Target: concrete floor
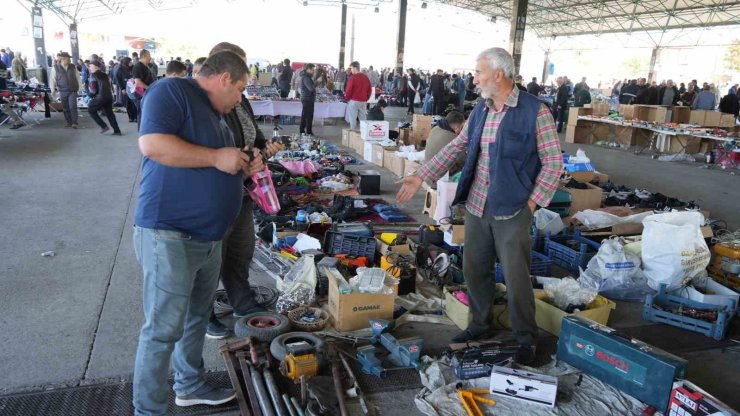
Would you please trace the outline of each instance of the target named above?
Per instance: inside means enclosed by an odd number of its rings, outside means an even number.
[[[132,249],[131,230],[140,161],[134,125],[119,117],[124,137],[101,136],[91,120],[85,119],[80,130],[63,129],[63,116],[54,113],[52,119],[14,132],[0,127],[0,240],[0,365],[0,394],[130,379],[141,318],[141,273]],[[739,177],[723,171],[703,169],[699,164],[662,162],[623,151],[583,146],[599,170],[607,172],[616,183],[648,189],[687,200],[695,200],[715,218],[727,221],[731,229],[740,228],[740,217],[736,207],[740,197]],[[690,360],[690,377],[736,408],[740,407],[735,377],[738,373],[737,348],[717,348],[707,341],[707,347],[678,352]],[[415,389],[373,395],[373,399],[385,414],[418,414],[413,403]],[[639,305],[620,304],[610,321],[614,327],[643,328]],[[454,328],[418,325],[415,331],[443,345],[455,332]],[[382,171],[382,196],[391,199],[398,188],[389,171],[372,165],[361,165],[351,169],[372,169]],[[224,369],[217,352],[218,342],[207,341],[204,356],[208,370]],[[338,143],[343,125],[316,126],[316,134]],[[421,222],[422,194],[404,207]],[[392,125],[404,117],[402,108],[390,108],[386,114]],[[678,330],[679,338],[704,340],[701,335]],[[253,272],[256,281],[269,284],[270,278]],[[41,257],[41,252],[56,251],[56,257]],[[552,346],[554,338],[545,334],[542,341]],[[565,144],[563,149],[573,153],[575,146]],[[737,325],[731,335],[738,338]],[[272,127],[264,124],[266,133]],[[296,129],[287,127],[286,134]]]

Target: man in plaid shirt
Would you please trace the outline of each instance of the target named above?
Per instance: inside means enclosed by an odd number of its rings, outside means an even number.
[[[484,51],[478,56],[474,83],[480,88],[483,99],[476,106],[461,133],[432,159],[427,161],[416,173],[397,182],[402,185],[397,197],[399,203],[407,202],[419,189],[423,181],[435,182],[447,172],[461,152],[466,154],[466,160],[453,204],[465,202],[467,210],[465,217],[465,245],[463,269],[470,299],[472,321],[466,330],[454,338],[453,342],[465,342],[490,336],[492,309],[495,290],[495,265],[498,260],[502,264],[507,287],[508,306],[513,332],[521,346],[516,361],[525,364],[534,362],[537,331],[533,292],[529,271],[531,260],[530,226],[536,206],[548,206],[557,188],[562,169],[562,157],[554,120],[548,108],[533,96],[514,87],[514,64],[511,55],[502,48],[492,48]]]

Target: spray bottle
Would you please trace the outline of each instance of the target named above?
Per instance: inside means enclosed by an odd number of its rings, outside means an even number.
[[[246,186],[248,193],[254,202],[268,215],[276,215],[280,210],[280,205],[268,166],[265,160],[264,169],[252,175],[251,179],[251,183]],[[250,158],[250,163],[254,158],[253,147],[249,146],[244,152],[248,154]]]

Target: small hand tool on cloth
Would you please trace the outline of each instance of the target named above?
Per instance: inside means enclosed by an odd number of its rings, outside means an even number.
[[[485,416],[476,402],[492,405],[497,403],[493,400],[479,396],[491,394],[487,389],[462,389],[462,383],[457,383],[457,389],[458,395],[465,410],[468,416]]]

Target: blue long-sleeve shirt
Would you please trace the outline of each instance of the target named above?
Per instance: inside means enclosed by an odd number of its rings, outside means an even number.
[[[716,97],[714,93],[710,91],[704,91],[700,92],[695,99],[692,105],[692,109],[699,110],[707,110],[711,111],[715,109],[716,105]]]

